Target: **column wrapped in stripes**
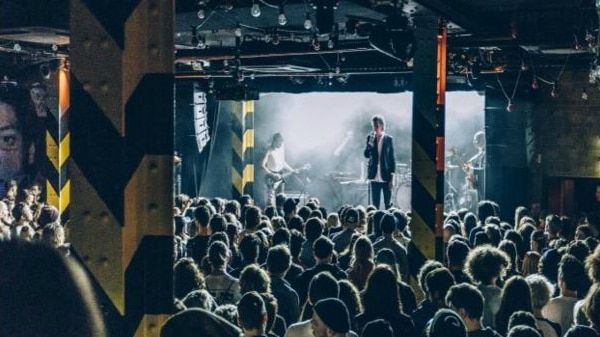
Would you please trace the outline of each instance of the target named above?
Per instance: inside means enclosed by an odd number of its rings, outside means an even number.
[[[56,83],[58,96],[58,109],[51,109],[46,122],[46,134],[45,138],[46,150],[46,157],[49,163],[47,172],[47,177],[45,189],[46,193],[46,202],[51,205],[55,206],[59,211],[60,216],[63,223],[67,221],[69,216],[68,212],[70,204],[70,182],[68,168],[68,162],[70,155],[70,134],[68,128],[68,115],[70,103],[70,95],[69,74],[67,68],[60,68],[57,73]]]
[[[232,102],[232,121],[231,126],[232,140],[232,198],[238,198],[244,194],[253,195],[254,169],[254,101],[245,101],[241,102]]]
[[[437,17],[424,17],[420,19],[415,33],[418,45],[415,56],[414,65],[413,85],[414,89],[413,104],[412,160],[413,168],[411,200],[412,212],[411,228],[413,235],[413,239],[409,247],[410,265],[410,272],[414,277],[426,259],[436,259],[441,260],[443,254],[441,237],[436,229],[441,226],[440,219],[443,203],[440,204],[439,199],[443,200],[443,168],[440,175],[439,165],[445,159],[439,155],[439,148],[443,149],[443,135],[444,117],[443,96],[445,92],[445,74],[440,73],[446,68],[440,64],[439,53],[438,45],[443,41],[438,40],[439,30],[439,25]]]
[[[438,261],[442,261],[445,257],[443,242],[444,201],[445,173],[444,175],[445,165],[445,106],[446,90],[447,68],[447,23],[445,19],[439,17],[438,22],[437,45],[436,89],[436,122],[435,126],[436,132],[436,153],[435,157],[436,169],[435,219],[436,249],[435,256]]]
[[[243,193],[253,196],[254,171],[254,101],[244,101],[242,109],[244,124],[242,151],[244,160],[243,163],[243,176],[242,187]]]
[[[71,102],[69,112],[69,124],[71,132],[71,156],[69,163],[72,192],[70,232],[74,256],[79,259],[90,275],[111,336],[158,336],[160,328],[173,309],[172,279],[173,261],[173,153],[174,111],[173,104],[174,2],[150,0],[114,1],[72,0],[70,4],[70,38]]]
[[[232,114],[231,123],[231,134],[232,156],[231,174],[232,192],[232,198],[237,199],[244,194],[243,184],[244,176],[244,155],[243,151],[244,133],[244,123],[243,104],[240,102],[232,102],[231,109]]]

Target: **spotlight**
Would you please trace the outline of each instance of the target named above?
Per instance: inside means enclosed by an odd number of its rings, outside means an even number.
[[[556,98],[560,95],[559,94],[556,88],[556,86],[557,85],[553,84],[551,92],[551,97]]]
[[[280,13],[278,17],[278,21],[279,25],[283,25],[282,26],[287,24],[287,19],[285,13]]]
[[[51,49],[53,52],[57,52],[59,48],[57,44],[52,44]]]
[[[202,20],[205,19],[206,15],[205,14],[205,10],[204,8],[200,8],[197,13],[198,19]]]
[[[320,49],[320,42],[315,34],[312,40],[311,44],[313,48],[315,51],[319,51]]]
[[[539,83],[537,79],[535,78],[534,78],[531,84],[532,89],[538,89],[539,87]]]
[[[272,42],[273,45],[278,45],[280,42],[280,38],[278,33],[276,32],[274,32],[272,38],[271,42]]]
[[[306,14],[306,18],[304,22],[304,28],[307,30],[311,30],[313,26],[310,16],[310,13],[307,12]]]
[[[586,91],[585,86],[582,91],[581,98],[582,100],[586,101],[590,98],[589,97]]]
[[[18,52],[22,50],[22,48],[19,43],[15,43],[13,46],[13,50],[17,51]]]
[[[199,49],[205,49],[206,47],[206,43],[204,38],[203,37],[199,37],[201,38],[198,38],[198,42],[196,46]]]
[[[241,37],[242,36],[242,32],[239,21],[236,25],[236,27],[234,31],[235,36],[237,37]]]
[[[336,79],[339,83],[343,85],[347,84],[349,76],[350,75],[344,74],[346,75],[338,76]]]
[[[281,25],[282,26],[287,24],[287,19],[285,13],[284,7],[285,3],[284,1],[281,1],[279,5],[279,10],[278,21],[279,25]]]
[[[509,99],[508,104],[506,108],[507,112],[511,113],[515,111],[515,107],[511,100],[510,101]]]
[[[330,49],[333,49],[335,45],[334,41],[331,39],[329,39],[327,43],[327,47]]]
[[[529,70],[529,66],[524,60],[521,64],[521,70],[523,71],[527,71]]]
[[[259,17],[261,15],[261,11],[260,7],[257,2],[254,2],[251,8],[251,15],[254,17]]]
[[[45,64],[40,65],[39,69],[41,76],[45,79],[49,79],[51,75],[51,72],[49,64]]]

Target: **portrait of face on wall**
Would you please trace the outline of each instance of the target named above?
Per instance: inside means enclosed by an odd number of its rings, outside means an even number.
[[[0,85],[0,198],[4,198],[6,191],[6,187],[11,180],[16,181],[20,189],[26,188],[34,181],[42,181],[41,163],[44,152],[44,118],[39,117],[29,91],[18,86],[16,82],[3,81]]]

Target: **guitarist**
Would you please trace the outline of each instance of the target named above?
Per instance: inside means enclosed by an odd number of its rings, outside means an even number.
[[[298,173],[298,170],[293,169],[285,160],[285,150],[284,141],[281,133],[278,132],[273,135],[270,143],[264,155],[261,165],[264,171],[266,184],[267,196],[267,205],[275,205],[275,198],[276,194],[284,192],[284,177],[290,173]]]
[[[472,189],[477,190],[477,194],[478,200],[483,200],[485,197],[485,165],[486,161],[485,140],[485,133],[482,131],[478,131],[473,138],[473,144],[477,150],[477,153],[464,163],[463,168],[466,174],[467,185]]]

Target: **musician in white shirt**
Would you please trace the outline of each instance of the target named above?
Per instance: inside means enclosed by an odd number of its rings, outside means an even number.
[[[265,173],[267,196],[267,205],[275,205],[275,197],[277,193],[284,193],[284,179],[285,173],[298,171],[294,169],[285,161],[285,146],[282,134],[278,132],[273,135],[270,143],[263,157],[261,165]]]

